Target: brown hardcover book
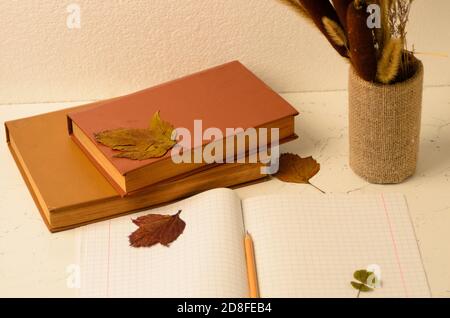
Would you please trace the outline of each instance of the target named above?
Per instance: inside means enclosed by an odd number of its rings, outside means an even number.
[[[260,170],[261,166],[256,164],[227,164],[217,165],[194,174],[188,175],[183,178],[156,184],[131,196],[121,197],[67,134],[66,116],[69,112],[93,106],[84,106],[12,121],[5,123],[7,138],[10,149],[47,226],[53,232],[69,229],[77,226],[175,200],[216,187],[228,187],[257,180],[263,177]]]
[[[156,183],[191,172],[203,166],[207,163],[173,163],[170,151],[160,158],[141,160],[114,157],[117,152],[95,141],[95,133],[120,128],[147,128],[154,112],[160,111],[162,119],[169,122],[176,128],[187,128],[191,133],[191,144],[189,152],[204,147],[209,141],[194,142],[194,120],[202,120],[202,132],[208,128],[218,128],[227,139],[226,128],[279,128],[279,138],[283,142],[294,138],[294,118],[298,113],[292,106],[271,89],[240,63],[235,61],[161,85],[101,103],[97,106],[85,110],[69,113],[68,120],[69,131],[79,145],[91,157],[95,164],[121,195],[135,191]]]

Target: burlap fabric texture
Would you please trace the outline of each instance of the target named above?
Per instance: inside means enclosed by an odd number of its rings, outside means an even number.
[[[423,65],[418,59],[414,61],[415,74],[406,81],[390,85],[384,85],[365,81],[358,76],[352,67],[350,68],[349,77],[349,120],[350,166],[355,173],[369,182],[379,184],[391,184],[400,183],[415,173],[419,148],[424,70]]]

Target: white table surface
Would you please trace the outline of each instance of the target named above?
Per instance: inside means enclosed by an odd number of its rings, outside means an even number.
[[[347,193],[351,194],[366,193],[395,192],[406,195],[432,293],[436,297],[450,297],[450,87],[425,88],[421,152],[416,175],[403,184],[386,186],[369,184],[358,177],[348,167],[347,92],[331,92],[283,94],[301,113],[296,122],[299,139],[283,147],[283,151],[295,152],[303,156],[313,155],[321,165],[321,171],[311,182],[328,193]],[[74,230],[53,234],[48,232],[11,156],[4,140],[4,128],[2,123],[0,134],[3,138],[0,147],[0,296],[47,296],[65,297],[76,296],[76,291],[67,287],[67,267],[76,262]],[[318,192],[309,185],[286,184],[274,179],[268,182],[236,190],[242,198],[269,193],[288,192],[301,194]],[[0,122],[38,114],[80,104],[72,103],[13,105],[0,105]]]

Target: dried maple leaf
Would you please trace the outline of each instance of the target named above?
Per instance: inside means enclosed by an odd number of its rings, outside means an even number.
[[[178,238],[183,232],[186,225],[184,221],[180,217],[181,209],[176,215],[165,215],[151,214],[139,217],[132,222],[140,227],[129,236],[130,245],[134,247],[150,247],[159,243],[165,246],[167,246]]]
[[[100,132],[95,134],[95,139],[100,143],[114,150],[121,151],[113,157],[126,158],[137,160],[142,160],[161,157],[166,154],[168,150],[172,148],[176,142],[172,139],[172,135],[174,128],[171,124],[161,119],[158,111],[152,116],[149,129],[122,128]]]
[[[274,176],[280,180],[286,182],[305,184],[311,184],[310,179],[317,174],[320,170],[320,164],[314,159],[312,157],[302,158],[299,155],[288,153],[280,155],[280,164],[278,172]],[[316,187],[318,190],[322,191]]]

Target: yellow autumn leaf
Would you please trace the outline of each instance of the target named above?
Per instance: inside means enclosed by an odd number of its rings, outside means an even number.
[[[303,158],[295,154],[286,153],[280,156],[280,165],[279,170],[275,177],[285,182],[297,183],[310,184],[309,180],[314,176],[320,171],[320,164],[318,164],[316,160],[311,157]]]
[[[120,151],[113,157],[126,158],[136,160],[142,160],[161,157],[165,155],[176,143],[172,138],[174,127],[168,122],[161,120],[158,110],[152,117],[149,128],[145,129],[127,128],[122,128],[104,131],[95,134],[95,139],[100,143],[114,150]]]

